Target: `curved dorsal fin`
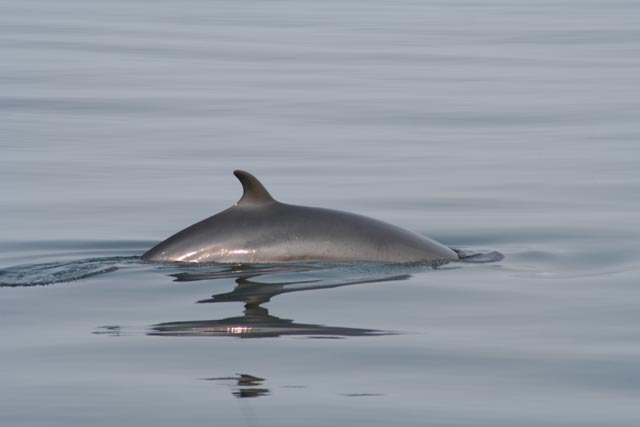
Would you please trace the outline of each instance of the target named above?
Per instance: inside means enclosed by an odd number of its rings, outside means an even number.
[[[233,173],[240,181],[243,187],[243,195],[236,205],[241,206],[267,204],[275,201],[270,194],[257,178],[249,173],[241,170],[235,170]]]

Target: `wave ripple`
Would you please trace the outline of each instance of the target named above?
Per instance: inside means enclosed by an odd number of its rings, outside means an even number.
[[[118,270],[119,266],[139,262],[139,256],[129,256],[127,257],[113,257],[91,258],[71,261],[57,262],[23,265],[15,266],[0,270],[0,287],[39,286],[73,281]]]

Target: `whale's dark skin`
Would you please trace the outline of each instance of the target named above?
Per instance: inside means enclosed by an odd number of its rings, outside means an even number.
[[[424,236],[378,220],[355,214],[329,209],[291,205],[276,201],[254,176],[246,172],[237,170],[233,173],[242,183],[244,192],[242,198],[232,207],[187,228],[168,238],[142,255],[144,261],[204,263],[247,264],[302,262],[349,262],[358,261],[396,263],[426,263],[436,265],[458,260],[458,254],[447,247]]]

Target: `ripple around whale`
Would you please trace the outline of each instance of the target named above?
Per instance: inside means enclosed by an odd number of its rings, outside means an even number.
[[[40,286],[77,281],[95,276],[113,272],[125,266],[146,265],[138,256],[113,256],[97,257],[16,265],[0,269],[0,287],[17,287]],[[391,268],[409,269],[413,266],[430,267],[419,263],[398,264],[358,262],[340,263],[331,263],[312,262],[308,263],[258,265],[244,264],[209,264],[195,267],[189,263],[184,265],[173,263],[154,265],[160,269],[169,268],[183,270],[173,275],[177,281],[188,281],[229,277],[235,277],[236,272],[241,272],[245,275],[266,274],[301,271],[312,269],[323,269],[329,266],[364,266],[368,270],[373,266],[378,269]],[[105,248],[98,244],[94,245],[84,242],[80,246],[76,241],[61,245],[43,241],[42,249],[59,249],[51,254],[37,255],[36,259],[52,259],[58,257],[76,256],[82,253],[119,253],[130,251],[125,243],[120,249],[116,242],[109,242],[109,246]],[[481,253],[463,249],[453,249],[460,255],[460,263],[487,263],[500,261],[504,258],[502,254],[496,251]],[[30,242],[29,249],[40,248],[36,242]]]
[[[0,287],[19,287],[40,286],[77,281],[113,272],[123,267],[142,266],[155,270],[172,270],[175,281],[188,281],[238,277],[238,273],[244,276],[267,275],[325,269],[336,266],[343,266],[354,271],[358,269],[383,271],[391,268],[399,274],[412,272],[413,267],[428,268],[418,264],[352,263],[307,263],[258,265],[244,264],[212,264],[197,266],[172,263],[148,265],[140,260],[140,256],[124,255],[149,244],[146,242],[79,242],[29,242],[17,249],[30,253],[21,259],[50,260],[61,258],[77,257],[83,254],[124,254],[119,256],[99,256],[15,265],[0,269]],[[518,247],[507,248],[508,262],[500,265],[503,271],[526,277],[544,278],[551,277],[577,277],[610,274],[637,269],[638,250],[628,244],[615,240],[608,247],[586,246],[579,251],[547,250],[526,249]],[[453,251],[459,254],[461,260],[444,268],[450,268],[457,265],[493,263],[501,261],[506,257],[498,251],[478,252],[457,247]]]
[[[139,263],[139,256],[130,256],[128,257],[113,257],[89,258],[78,260],[21,265],[15,266],[0,270],[0,287],[39,286],[75,281],[98,275],[112,272],[117,270],[123,265]]]

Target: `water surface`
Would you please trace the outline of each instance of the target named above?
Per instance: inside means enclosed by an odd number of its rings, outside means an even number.
[[[635,426],[640,418],[639,246],[640,176],[640,39],[638,2],[518,1],[383,2],[358,0],[317,2],[139,1],[7,1],[0,2],[0,195],[0,284],[0,306],[0,425],[41,426],[183,425],[624,426]],[[499,264],[452,264],[435,270],[418,266],[320,265],[281,270],[276,266],[200,269],[139,263],[135,257],[178,230],[233,204],[242,192],[231,172],[239,167],[257,175],[277,199],[290,203],[334,208],[372,216],[427,235],[449,246],[480,252],[498,250],[506,256]],[[79,280],[48,284],[70,273]]]

